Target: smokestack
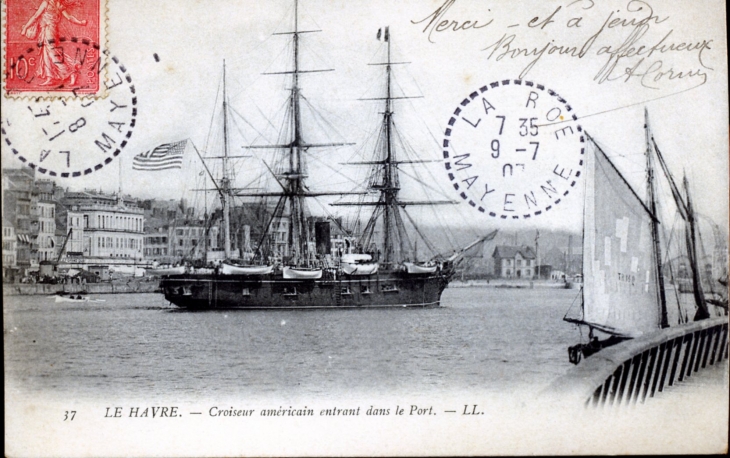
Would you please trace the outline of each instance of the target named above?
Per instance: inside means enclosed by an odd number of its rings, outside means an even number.
[[[331,250],[331,242],[330,225],[329,221],[325,221],[321,222],[315,222],[315,232],[316,248],[316,252],[321,255],[325,255],[330,254]]]

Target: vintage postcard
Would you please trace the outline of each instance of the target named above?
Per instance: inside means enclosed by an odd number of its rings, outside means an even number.
[[[3,296],[6,456],[317,456],[726,453],[728,441],[728,117],[726,5],[719,1],[590,0],[512,1],[442,0],[374,1],[2,0],[2,148]]]

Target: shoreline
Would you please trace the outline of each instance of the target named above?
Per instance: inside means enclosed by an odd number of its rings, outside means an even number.
[[[60,292],[73,293],[108,294],[153,293],[160,292],[159,281],[132,281],[127,283],[109,283],[63,284],[46,284],[40,283],[32,284],[16,283],[8,284],[3,282],[3,296],[50,295]],[[550,280],[518,280],[497,279],[493,280],[483,280],[451,281],[448,288],[495,288],[518,289],[579,289],[580,286],[570,283],[557,282]]]
[[[108,283],[64,284],[46,284],[42,283],[30,284],[13,283],[11,284],[3,283],[3,296],[51,295],[61,292],[72,293],[105,294],[155,293],[160,291],[158,281],[133,281],[128,283]]]
[[[553,280],[530,280],[508,279],[495,279],[491,280],[480,280],[454,281],[449,283],[449,288],[494,288],[517,289],[579,289],[581,284],[570,282],[557,282]]]

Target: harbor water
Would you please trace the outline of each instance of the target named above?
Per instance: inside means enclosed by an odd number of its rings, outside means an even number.
[[[281,393],[299,398],[380,393],[427,396],[434,393],[463,391],[495,394],[520,390],[538,393],[569,368],[566,348],[580,339],[578,330],[561,319],[578,294],[577,290],[488,288],[447,288],[442,299],[442,307],[431,309],[402,309],[243,311],[236,310],[195,312],[176,309],[159,294],[91,295],[102,302],[57,303],[47,296],[5,297],[4,320],[6,390],[21,397],[39,394],[89,398],[169,396],[208,398],[274,396]]]

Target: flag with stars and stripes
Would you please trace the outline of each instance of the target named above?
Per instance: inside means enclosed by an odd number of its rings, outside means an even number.
[[[177,168],[182,168],[183,156],[188,140],[185,140],[173,143],[165,143],[149,151],[139,154],[133,158],[133,169],[138,170],[153,171]]]

